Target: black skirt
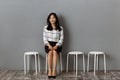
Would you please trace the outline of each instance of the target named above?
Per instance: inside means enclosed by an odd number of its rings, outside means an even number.
[[[58,46],[58,47],[55,51],[59,54],[61,52],[62,48],[62,46]],[[54,47],[55,46],[57,42],[48,41],[51,46]],[[45,52],[48,53],[49,53],[50,50],[48,46],[45,45]]]

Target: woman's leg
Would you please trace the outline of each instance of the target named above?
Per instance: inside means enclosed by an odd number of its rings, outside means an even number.
[[[53,70],[52,75],[55,76],[56,76],[56,71],[58,59],[58,54],[54,49],[53,52]]]
[[[52,67],[53,55],[52,51],[49,51],[48,56],[48,76],[52,76]]]

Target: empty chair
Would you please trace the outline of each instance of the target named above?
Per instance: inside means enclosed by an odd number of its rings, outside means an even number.
[[[26,74],[27,70],[29,71],[29,56],[33,55],[35,57],[35,71],[37,75],[37,64],[39,66],[39,72],[40,72],[40,58],[39,58],[39,53],[38,52],[26,52],[24,53],[24,74]],[[28,63],[28,69],[27,69],[26,63]],[[28,58],[28,60],[26,60],[26,57]],[[26,61],[28,61],[26,62]],[[38,58],[38,59],[37,59]],[[37,63],[38,62],[38,63]]]
[[[68,67],[69,55],[73,55],[74,57],[74,62],[76,61],[76,76],[77,74],[78,66],[77,68],[78,64],[78,55],[82,55],[83,57],[83,72],[85,72],[85,66],[84,53],[79,51],[72,51],[67,54],[67,59],[66,72],[68,72]],[[76,60],[75,59],[76,56]],[[74,64],[75,67],[75,63]]]
[[[88,54],[88,58],[87,69],[87,73],[89,70],[89,59],[90,55],[94,55],[94,74],[95,76],[96,64],[97,62],[97,70],[98,68],[98,61],[99,55],[103,55],[104,61],[104,71],[106,74],[106,57],[104,52],[96,51],[90,51]]]

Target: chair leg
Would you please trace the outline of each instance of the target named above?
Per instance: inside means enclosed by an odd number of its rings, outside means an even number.
[[[85,72],[85,62],[84,53],[83,56],[83,72]]]
[[[38,53],[38,61],[39,71],[40,73],[40,57]]]
[[[76,55],[72,55],[74,56],[74,63],[73,68],[75,72],[75,63],[76,65],[75,61]]]
[[[106,57],[104,53],[104,73],[106,73]]]
[[[61,73],[63,71],[62,62],[62,54],[60,52],[60,59],[61,69]]]
[[[36,75],[37,73],[37,58],[35,53],[35,63]]]
[[[48,65],[47,60],[48,55],[46,53],[46,75],[47,73],[47,68],[48,66],[47,63]]]
[[[87,67],[87,73],[89,70],[89,60],[90,54],[88,52],[88,56]]]
[[[94,74],[95,76],[96,64],[96,54],[94,54]]]
[[[59,75],[60,73],[60,55],[58,58],[58,64],[57,68]]]
[[[77,67],[78,63],[77,65],[78,61],[78,55],[76,53],[76,77],[77,75]]]
[[[26,74],[26,55],[24,55],[24,74]]]
[[[97,72],[98,70],[98,60],[99,56],[98,58],[99,55],[97,53],[96,57],[97,55],[97,62],[96,60],[97,64]]]
[[[67,63],[66,68],[66,72],[68,72],[68,68],[69,56],[69,52],[67,55]]]

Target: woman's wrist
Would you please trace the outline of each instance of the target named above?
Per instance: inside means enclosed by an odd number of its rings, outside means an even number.
[[[47,46],[50,46],[49,42],[48,44],[47,42]]]

